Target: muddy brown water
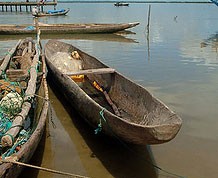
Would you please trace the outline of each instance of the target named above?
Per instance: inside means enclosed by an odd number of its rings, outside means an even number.
[[[149,147],[131,145],[124,143],[117,138],[111,138],[101,134],[97,135],[94,134],[94,128],[92,128],[79,116],[77,112],[72,109],[67,101],[63,100],[62,96],[58,92],[54,92],[55,89],[50,87],[49,90],[51,105],[49,112],[48,121],[43,138],[30,163],[30,164],[52,169],[77,175],[91,177],[103,177],[110,178],[114,177],[137,178],[149,177],[153,178],[157,177],[156,172],[152,165],[153,163],[151,151]],[[55,177],[67,177],[63,175],[29,168],[25,168],[20,177],[25,178],[30,177],[40,178]]]

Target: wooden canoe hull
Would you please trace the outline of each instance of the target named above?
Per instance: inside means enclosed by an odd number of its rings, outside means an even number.
[[[94,100],[86,93],[68,76],[62,73],[54,66],[50,60],[53,54],[59,51],[69,53],[76,50],[82,58],[85,68],[105,68],[106,66],[95,58],[68,44],[52,40],[46,44],[45,49],[46,60],[50,76],[60,88],[60,90],[65,97],[69,100],[71,104],[85,120],[95,128],[97,128],[101,120],[102,130],[107,135],[118,137],[124,141],[135,144],[145,145],[150,144],[160,144],[169,141],[174,138],[180,129],[182,123],[181,119],[166,106],[150,94],[147,90],[128,79],[117,72],[111,74],[97,75],[89,75],[89,77],[101,82],[113,101],[124,114],[120,118],[109,109]],[[99,114],[103,112],[103,117]]]
[[[40,85],[37,91],[37,96],[41,96],[43,98],[36,98],[36,107],[34,110],[34,118],[31,119],[34,120],[33,132],[27,142],[22,145],[20,150],[16,153],[11,156],[14,156],[18,158],[16,159],[20,162],[27,163],[29,162],[37,147],[41,139],[44,132],[47,115],[48,111],[49,103],[49,101],[43,99],[48,98],[48,91],[45,74],[44,73],[40,81]],[[0,166],[0,177],[9,178],[14,178],[18,177],[24,167],[23,166],[19,166],[15,164],[7,163],[1,163]],[[42,61],[42,70],[45,71],[45,62]]]
[[[43,34],[88,34],[107,33],[113,33],[131,28],[136,26],[140,23],[137,22],[136,23],[132,23],[114,24],[51,24],[47,24],[39,25],[40,29]],[[5,35],[24,34],[36,34],[36,32],[35,28],[31,25],[25,24],[27,25],[0,25],[0,35]]]
[[[53,16],[59,16],[66,15],[69,11],[70,9],[69,8],[63,11],[64,12],[50,13],[45,13],[41,12],[35,15],[32,15],[36,17],[40,17]]]

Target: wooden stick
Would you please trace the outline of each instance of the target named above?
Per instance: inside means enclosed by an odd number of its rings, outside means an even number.
[[[32,43],[33,42],[29,41],[28,48],[28,53],[32,53]]]
[[[33,168],[38,169],[40,170],[49,172],[59,174],[73,177],[78,178],[89,178],[89,177],[78,175],[65,172],[55,170],[47,168],[37,166],[33,165],[20,162],[12,160],[6,159],[4,160],[2,160],[2,162],[7,163],[11,163],[19,165]]]
[[[28,49],[28,47],[24,48],[24,49],[22,53],[22,57],[23,56],[27,53]]]
[[[111,106],[117,116],[121,117],[121,115],[116,105],[115,105],[106,91],[103,91],[103,93],[107,101]]]
[[[148,34],[150,30],[150,28],[149,30],[150,26],[150,15],[151,9],[151,5],[149,5],[148,18],[147,31]]]
[[[17,44],[9,51],[9,54],[7,54],[3,62],[0,67],[0,76],[1,74],[2,76],[3,70],[4,72],[7,67],[10,61],[12,53],[13,54],[14,53],[21,42],[21,40],[19,40]]]
[[[113,102],[107,92],[108,91],[103,90],[103,88],[95,81],[94,80],[93,85],[95,88],[103,93],[107,101],[111,106],[113,110],[117,116],[121,117],[121,115],[117,107]]]

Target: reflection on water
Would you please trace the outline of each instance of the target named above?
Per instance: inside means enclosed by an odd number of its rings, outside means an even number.
[[[86,40],[103,41],[119,42],[128,43],[139,43],[134,39],[133,39],[126,37],[129,34],[135,35],[129,31],[124,31],[122,32],[111,34],[73,34],[41,34],[40,37],[42,40],[49,39],[70,39],[75,40],[79,39],[80,40]],[[0,40],[3,41],[25,39],[23,38],[30,37],[35,38],[35,35],[0,35]]]
[[[211,68],[209,69],[216,69],[215,66],[218,66],[218,50],[217,52],[218,44],[218,34],[213,34],[215,35],[210,35],[212,36],[205,40],[195,39],[187,39],[181,42],[181,54],[185,59],[182,61],[187,62],[194,62],[199,64],[197,65],[205,65],[209,67]]]
[[[207,47],[209,44],[212,48],[212,51],[218,53],[218,33],[211,35],[208,39],[204,40],[201,44],[201,48]]]
[[[147,177],[152,178],[156,178],[157,176],[153,166],[152,154],[149,147],[129,145],[116,138],[110,138],[101,134],[97,135],[94,134],[94,129],[89,127],[86,122],[85,122],[73,111],[68,102],[64,101],[62,96],[57,92],[57,89],[52,84],[49,93],[51,104],[50,117],[49,122],[47,125],[46,139],[45,135],[31,162],[31,164],[44,166],[53,169],[80,175],[92,177],[105,177],[110,178],[114,177],[137,178],[142,178]],[[62,176],[40,171],[33,171],[28,168],[22,173],[22,177],[28,177],[28,176],[40,178],[53,177],[57,178]],[[52,125],[52,121],[55,125],[55,129]]]
[[[125,144],[118,139],[111,138],[100,134],[95,136],[93,127],[92,128],[77,115],[75,113],[72,109],[67,101],[63,100],[63,96],[60,96],[57,90],[57,87],[50,83],[53,91],[55,91],[56,97],[52,94],[53,103],[56,103],[58,98],[59,102],[60,100],[71,118],[63,118],[61,113],[60,121],[63,125],[66,132],[68,132],[71,137],[71,142],[74,142],[78,150],[78,154],[85,169],[90,177],[125,177],[130,178],[134,177],[138,178],[143,177],[151,177],[155,178],[156,176],[155,172],[153,168],[148,162],[152,162],[151,156],[148,151],[147,147],[139,147]],[[75,137],[75,131],[72,132],[72,127],[76,127],[76,131],[79,136]],[[60,103],[56,112],[60,112]]]

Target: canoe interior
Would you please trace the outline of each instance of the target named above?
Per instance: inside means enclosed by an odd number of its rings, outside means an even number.
[[[181,122],[180,118],[166,106],[161,102],[152,96],[149,92],[139,85],[126,78],[117,72],[110,74],[89,74],[85,76],[85,80],[80,86],[86,94],[90,96],[94,100],[101,105],[113,113],[113,110],[106,100],[104,94],[93,87],[92,82],[95,81],[105,90],[106,90],[114,104],[117,106],[121,115],[121,118],[130,123],[138,125],[149,126],[149,127],[161,125],[168,125],[177,123],[180,124]],[[82,59],[82,65],[83,69],[90,69],[107,68],[107,66],[99,61],[95,58],[68,44],[56,41],[52,41],[46,46],[47,50],[46,57],[50,58],[58,52],[64,52],[70,54],[74,51],[78,52]]]

